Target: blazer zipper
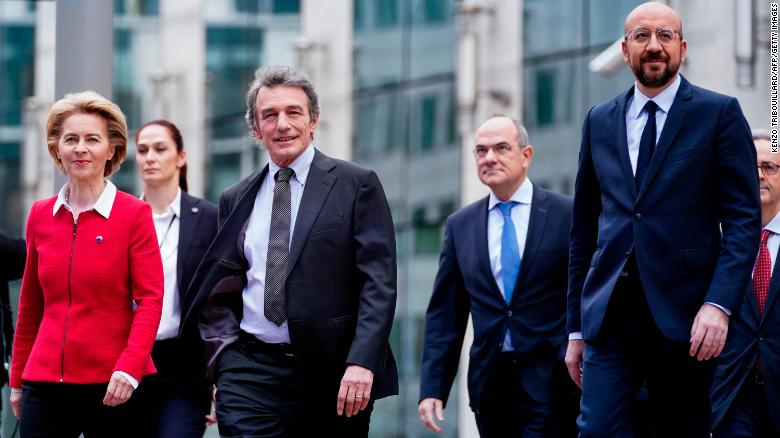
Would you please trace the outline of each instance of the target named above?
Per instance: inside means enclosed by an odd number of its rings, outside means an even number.
[[[73,225],[72,243],[70,253],[68,275],[68,305],[66,311],[64,328],[61,352],[61,376],[58,382],[62,383],[64,376],[64,353],[69,317],[69,313],[72,302],[72,298],[71,279],[73,255],[75,244],[77,225],[77,219],[75,219]]]

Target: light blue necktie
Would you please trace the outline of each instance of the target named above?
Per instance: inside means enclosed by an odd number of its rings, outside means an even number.
[[[515,228],[511,216],[511,210],[519,202],[511,201],[498,204],[503,216],[504,221],[501,242],[501,261],[504,292],[506,302],[510,303],[519,272],[521,263],[521,258]]]

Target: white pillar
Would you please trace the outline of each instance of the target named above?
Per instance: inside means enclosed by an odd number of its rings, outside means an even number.
[[[206,50],[205,27],[202,0],[181,1],[177,0],[160,0],[160,74],[165,79],[158,89],[166,103],[156,103],[157,110],[164,109],[171,121],[177,125],[181,130],[187,152],[189,192],[196,196],[203,196],[205,191],[205,171],[206,143],[205,139],[206,71],[205,60]]]
[[[315,140],[316,146],[325,153],[336,158],[352,159],[352,99],[353,77],[352,67],[353,55],[353,2],[340,0],[303,0],[301,7],[301,36],[295,44],[299,54],[298,61],[299,67],[313,83],[319,95],[320,107],[320,117]],[[332,23],[342,23],[335,27]]]

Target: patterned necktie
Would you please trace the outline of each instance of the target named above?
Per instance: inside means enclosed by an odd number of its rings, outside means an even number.
[[[656,116],[657,104],[651,100],[646,103],[643,110],[647,112],[647,120],[641,136],[635,175],[635,183],[637,188],[641,188],[647,170],[653,155],[656,143]]]
[[[511,216],[511,210],[519,202],[511,201],[498,204],[503,216],[504,221],[501,242],[501,255],[502,277],[504,289],[505,301],[510,303],[520,268],[521,260],[515,228]]]
[[[275,181],[268,247],[265,281],[264,306],[264,316],[279,327],[286,319],[285,296],[285,285],[289,251],[291,215],[291,191],[289,181],[294,172],[291,168],[281,168],[275,175]]]
[[[754,266],[753,277],[753,286],[756,298],[759,314],[763,313],[766,302],[767,295],[771,278],[771,260],[767,244],[768,237],[773,233],[765,229],[762,231],[758,257]]]

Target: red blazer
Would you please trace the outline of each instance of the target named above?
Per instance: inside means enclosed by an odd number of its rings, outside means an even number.
[[[21,292],[9,386],[20,388],[22,381],[78,383],[83,384],[108,382],[114,371],[123,371],[140,381],[144,375],[156,372],[150,356],[160,319],[163,293],[163,275],[161,259],[149,205],[118,190],[108,220],[93,210],[80,213],[76,227],[71,212],[64,207],[52,214],[57,196],[33,203],[27,224],[27,257]]]

